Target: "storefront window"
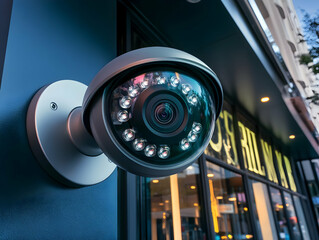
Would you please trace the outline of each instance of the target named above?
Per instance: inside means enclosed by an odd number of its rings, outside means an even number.
[[[250,183],[250,187],[252,188],[254,196],[253,201],[254,199],[253,204],[255,205],[256,211],[256,218],[257,216],[256,222],[260,237],[259,238],[266,240],[278,240],[276,226],[275,226],[271,205],[268,195],[268,191],[266,185],[260,182],[251,179]]]
[[[182,172],[165,178],[147,179],[150,189],[149,200],[151,207],[150,223],[151,239],[154,240],[162,240],[183,239],[187,240],[192,239],[196,240],[207,239],[206,231],[202,217],[201,210],[201,200],[199,196],[199,169],[198,164],[194,164]]]
[[[216,239],[251,239],[254,237],[252,233],[250,222],[249,223],[248,208],[243,187],[242,179],[241,175],[234,173],[209,162],[207,162],[207,175],[209,184],[211,205],[212,215],[216,237]]]
[[[314,171],[318,179],[319,179],[319,159],[314,159],[310,161],[312,162],[314,167]]]
[[[303,211],[299,197],[295,196],[293,196],[295,204],[295,206],[299,222],[303,239],[310,239],[309,233],[306,221],[304,215]]]
[[[313,172],[311,164],[313,164],[308,160],[306,160],[301,162],[301,165],[303,169],[304,174],[307,184],[308,190],[310,194],[317,221],[318,227],[319,225],[319,188],[318,184],[316,180],[315,173]]]
[[[291,196],[289,193],[285,192],[284,191],[284,195],[286,207],[288,213],[289,221],[291,226],[292,232],[293,235],[295,240],[298,240],[302,239],[301,236],[300,230],[298,222],[298,218],[297,218],[296,214],[292,200]]]
[[[211,140],[206,150],[205,149],[205,154],[227,162],[229,164],[239,168],[238,156],[236,147],[235,136],[233,117],[231,106],[225,102],[224,102],[222,111],[216,123],[215,131]]]
[[[280,239],[284,239],[289,240],[290,238],[289,232],[288,229],[287,222],[286,218],[284,214],[284,208],[282,200],[280,191],[274,188],[270,187],[270,191],[272,200],[273,207],[275,211],[275,215],[277,223],[278,223],[280,232],[279,233]]]

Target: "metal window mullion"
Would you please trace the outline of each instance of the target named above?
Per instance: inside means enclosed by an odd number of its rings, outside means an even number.
[[[118,238],[122,240],[127,239],[127,227],[128,223],[127,218],[127,194],[126,187],[127,179],[126,172],[118,167],[118,183],[117,181],[118,187],[118,192],[117,196],[118,200],[118,216],[117,220],[118,230]]]
[[[1,21],[0,28],[0,87],[1,89],[1,85],[3,73],[5,58],[7,46],[8,37],[10,24],[11,14],[12,12],[13,0],[1,0],[0,3],[0,23]]]
[[[210,195],[209,184],[207,176],[207,171],[206,160],[203,154],[199,159],[198,161],[200,170],[200,183],[202,187],[202,191],[201,192],[204,206],[204,210],[206,226],[207,231],[208,239],[215,239],[215,231],[214,224],[212,216],[211,204]]]

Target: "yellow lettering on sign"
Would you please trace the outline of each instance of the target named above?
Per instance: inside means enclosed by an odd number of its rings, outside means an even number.
[[[247,138],[246,134],[245,127],[241,122],[238,122],[238,124],[241,134],[241,140],[242,152],[244,160],[245,168],[251,171],[253,171],[253,170],[250,157],[250,153],[249,148],[247,142]]]
[[[272,149],[271,145],[270,145],[266,142],[261,139],[261,143],[263,154],[265,161],[266,166],[268,175],[268,179],[273,182],[278,183],[278,180],[276,172],[274,166],[273,160]]]
[[[252,143],[253,143],[253,147],[255,154],[255,164],[256,162],[254,170],[257,174],[263,175],[261,176],[265,176],[265,170],[263,166],[261,166],[261,165],[258,149],[256,141],[256,136],[254,132],[250,131],[251,135]]]
[[[242,150],[245,166],[248,170],[252,171],[260,175],[265,176],[265,170],[263,166],[261,166],[258,150],[256,142],[256,137],[255,133],[248,128],[244,126],[241,122],[238,122],[238,125],[241,131],[241,142]]]
[[[235,166],[238,166],[238,158],[236,146],[235,141],[235,136],[234,132],[233,127],[231,128],[233,122],[233,118],[232,115],[225,110],[224,111],[224,121],[226,132],[228,146],[231,146],[228,148],[230,148],[228,152],[226,150],[227,158],[227,163],[231,164]],[[234,160],[231,156],[230,153],[230,149],[233,149],[234,156]],[[230,141],[230,145],[229,143]]]
[[[226,156],[226,159],[225,159],[227,163],[232,165],[237,166],[239,165],[235,139],[235,136],[234,131],[232,126],[233,120],[233,119],[232,115],[225,110],[221,112],[219,117],[216,123],[217,139],[214,140],[216,141],[210,140],[209,144],[211,148],[216,152],[221,153],[221,151],[224,151]],[[224,133],[225,137],[223,139],[223,134],[221,125],[222,123],[225,128],[225,132]],[[208,154],[207,148],[204,154]]]
[[[219,117],[217,121],[216,120],[216,125],[218,133],[217,141],[216,143],[211,140],[210,141],[210,145],[214,151],[219,152],[221,151],[222,147],[222,135],[220,123],[220,119],[223,119],[223,115],[222,112],[221,112]]]
[[[288,178],[290,185],[291,190],[296,192],[297,190],[296,186],[292,173],[292,171],[289,159],[285,156],[283,156],[283,157],[285,164],[288,177]]]
[[[278,168],[281,180],[281,185],[286,188],[288,188],[288,184],[287,181],[283,167],[282,162],[282,154],[276,150],[275,149],[275,153],[277,160]]]

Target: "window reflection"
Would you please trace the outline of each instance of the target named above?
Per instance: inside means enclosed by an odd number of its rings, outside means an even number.
[[[304,215],[302,207],[300,201],[299,197],[295,196],[293,196],[295,204],[295,206],[299,222],[303,239],[310,239],[309,233],[306,221]]]
[[[149,186],[149,199],[151,206],[150,227],[152,240],[170,240],[175,239],[196,240],[207,239],[204,223],[201,212],[201,199],[199,196],[199,169],[198,164],[194,164],[178,174],[163,178],[147,179]]]
[[[167,178],[148,179],[150,180],[149,186],[150,184],[151,219],[152,239],[173,239],[172,218],[172,209],[171,198],[170,181],[169,177]]]
[[[311,164],[312,164],[311,161],[307,160],[306,161],[302,161],[301,164],[307,184],[307,187],[312,200],[313,206],[315,213],[317,221],[318,227],[319,225],[319,186],[317,182],[315,177],[315,173],[313,172]]]
[[[253,203],[255,205],[256,213],[256,217],[257,217],[256,221],[258,228],[260,239],[269,240],[278,240],[276,226],[275,226],[271,205],[268,195],[268,191],[266,185],[260,182],[253,180],[250,181],[250,186],[254,194]]]
[[[318,180],[319,178],[319,159],[314,159],[310,161],[313,163],[314,171],[317,176]]]
[[[298,219],[295,212],[294,206],[292,200],[291,195],[286,192],[284,192],[284,195],[286,207],[289,219],[290,224],[292,229],[292,234],[294,235],[294,239],[296,240],[300,240],[301,238],[300,230],[299,227],[298,223]]]
[[[246,201],[246,197],[243,188],[242,178],[240,175],[224,169],[207,161],[207,175],[209,184],[211,205],[212,214],[216,239],[252,239],[253,236],[250,223],[248,217],[248,207]]]
[[[280,232],[279,233],[280,239],[290,239],[290,236],[288,231],[287,222],[286,218],[284,214],[284,208],[282,200],[280,191],[274,188],[270,187],[270,191],[272,200],[273,207],[275,211],[275,214],[276,220],[278,223]]]

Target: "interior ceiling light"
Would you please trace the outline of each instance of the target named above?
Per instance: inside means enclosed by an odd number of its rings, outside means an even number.
[[[289,139],[295,139],[295,135],[291,135],[290,134]]]
[[[269,102],[270,98],[268,97],[262,97],[261,99],[261,103],[262,102],[264,103]]]

